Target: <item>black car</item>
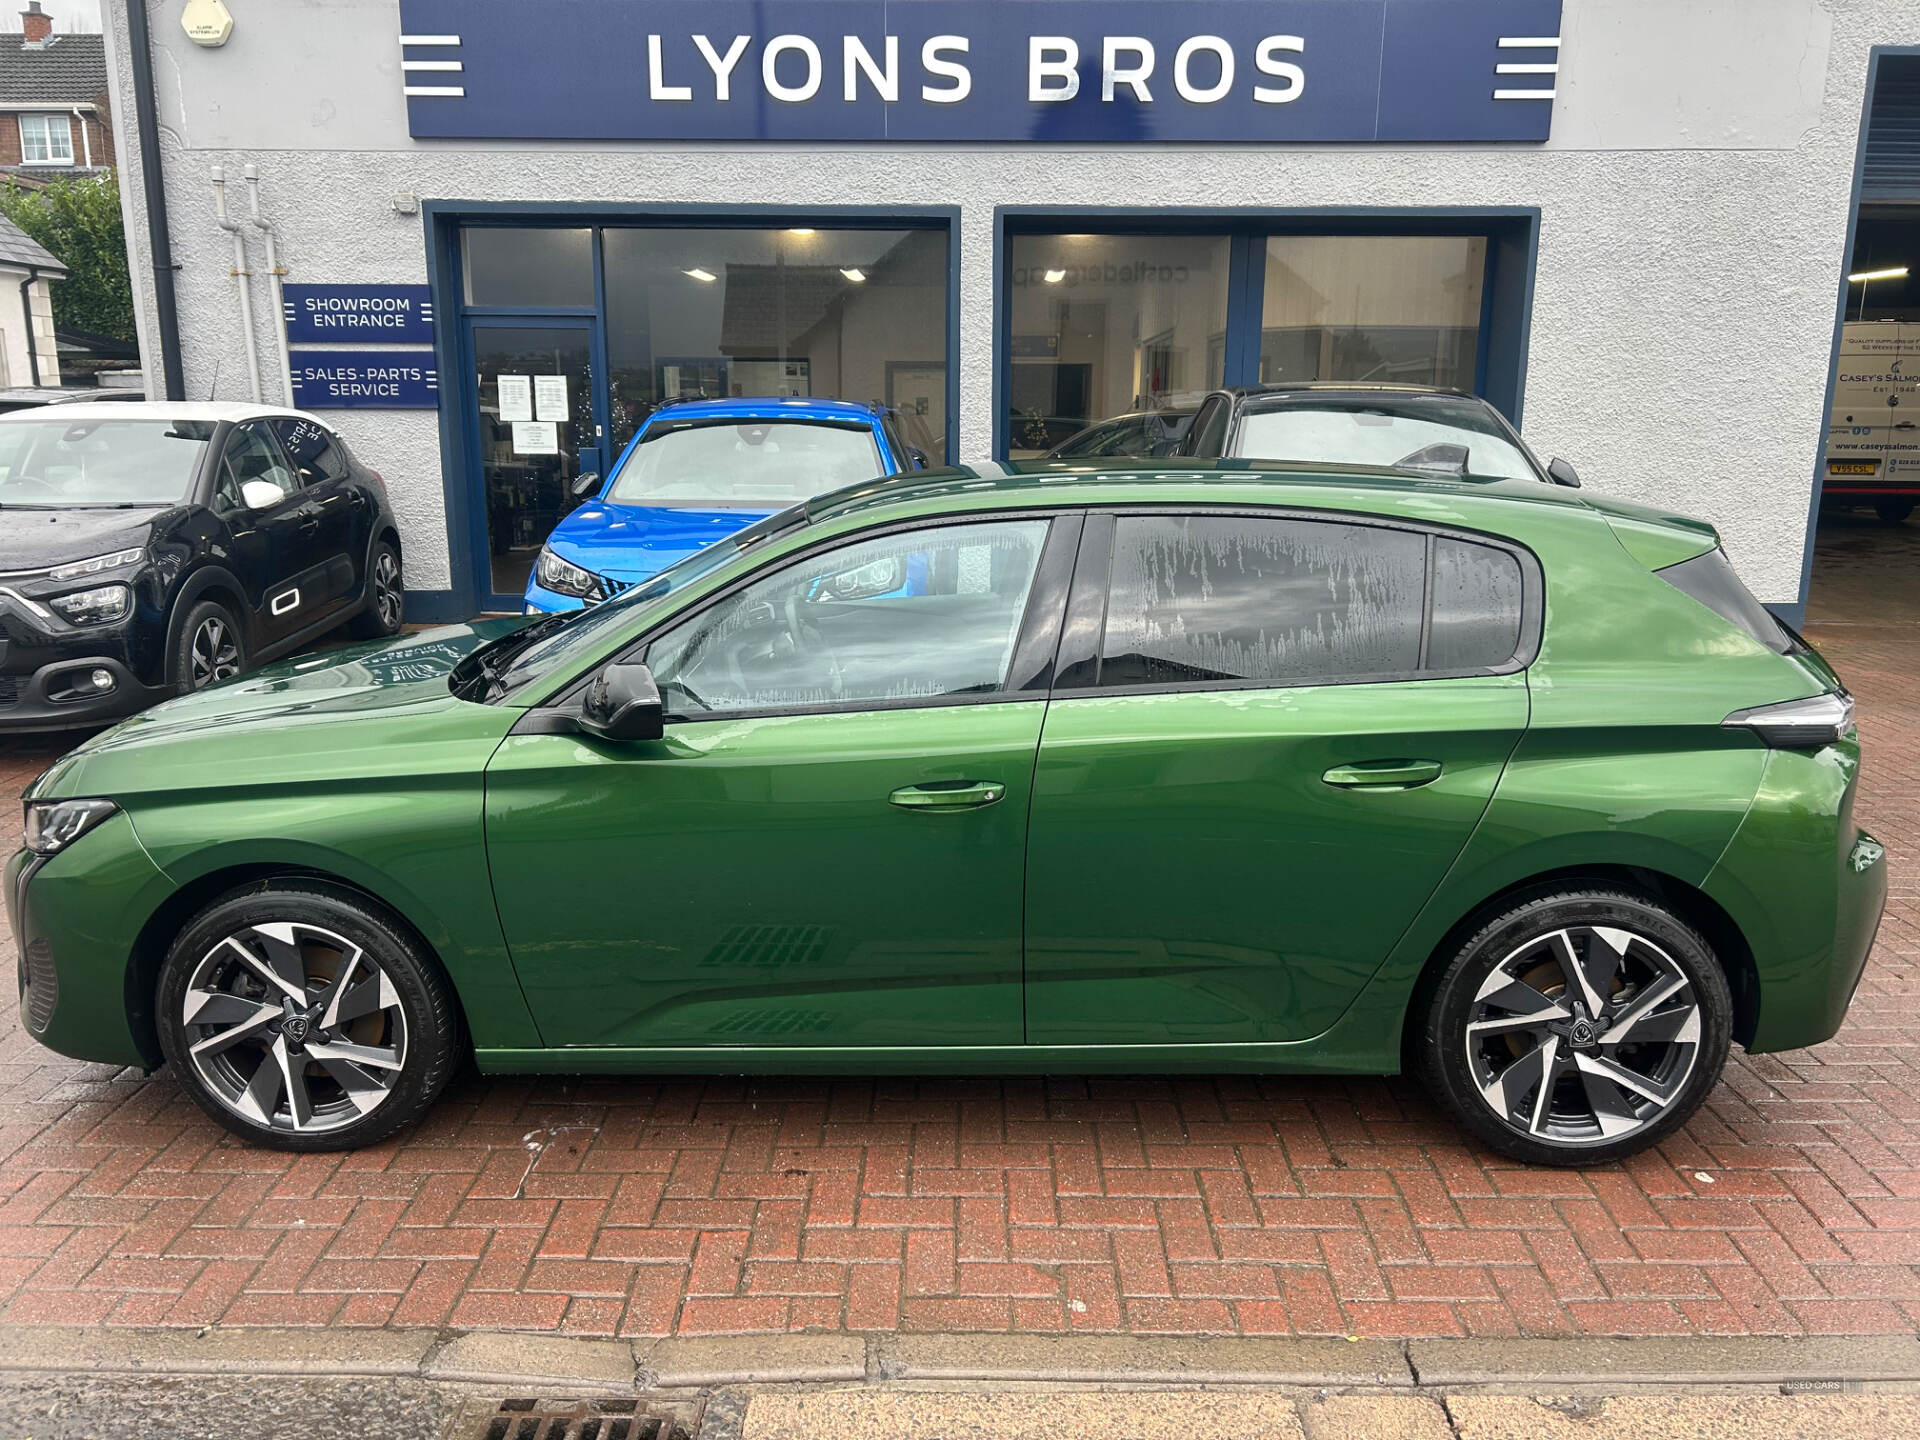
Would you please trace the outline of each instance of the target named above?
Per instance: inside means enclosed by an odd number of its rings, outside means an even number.
[[[323,422],[301,412],[258,406],[137,402],[107,406],[49,406],[0,416],[0,730],[31,731],[104,723],[284,654],[344,622],[368,639],[397,633],[404,612],[400,539],[384,485]]]
[[[1245,458],[1322,463],[1344,463],[1450,475],[1533,480],[1570,486],[1581,483],[1572,465],[1557,458],[1543,465],[1500,411],[1483,399],[1457,391],[1416,386],[1329,382],[1219,389],[1204,398],[1176,454],[1200,459]]]
[[[1123,457],[1154,457],[1175,454],[1195,415],[1192,409],[1170,409],[1130,412],[1094,423],[1047,451],[1043,459],[1081,459]]]

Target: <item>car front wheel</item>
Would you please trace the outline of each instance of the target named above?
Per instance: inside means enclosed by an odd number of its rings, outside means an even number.
[[[1729,1050],[1732,1006],[1725,974],[1706,941],[1680,918],[1649,899],[1623,892],[1583,888],[1535,896],[1496,916],[1466,940],[1441,972],[1415,1042],[1424,1079],[1462,1123],[1502,1153],[1529,1163],[1580,1167],[1614,1160],[1647,1148],[1683,1124],[1717,1083]]]
[[[258,884],[220,900],[196,917],[175,940],[163,968],[157,1002],[162,1051],[197,1104],[230,1131],[262,1145],[294,1151],[346,1150],[372,1143],[421,1118],[445,1085],[459,1052],[459,1029],[453,995],[437,965],[399,925],[360,899],[302,881]]]
[[[246,640],[236,619],[226,606],[215,600],[203,600],[194,605],[178,628],[169,659],[171,683],[178,694],[186,694],[239,675],[247,668]]]

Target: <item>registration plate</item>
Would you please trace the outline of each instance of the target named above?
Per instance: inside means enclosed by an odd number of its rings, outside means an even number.
[[[1880,461],[1876,460],[1862,460],[1858,461],[1828,461],[1828,474],[1834,476],[1872,476],[1877,475]]]

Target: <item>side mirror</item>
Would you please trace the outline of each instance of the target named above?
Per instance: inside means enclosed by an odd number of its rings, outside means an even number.
[[[916,469],[926,469],[931,468],[931,458],[927,451],[916,445],[909,444],[907,448],[908,457]]]
[[[1572,465],[1564,459],[1556,457],[1550,461],[1547,468],[1549,477],[1556,484],[1571,488],[1579,488],[1581,484],[1580,476]]]
[[[648,667],[641,664],[617,664],[606,667],[586,690],[578,723],[580,731],[604,740],[622,742],[657,740],[664,736],[664,711],[659,691]]]
[[[244,482],[241,487],[241,502],[250,510],[266,510],[279,504],[288,496],[278,486],[268,481],[255,479]]]
[[[571,494],[576,498],[585,498],[597,490],[601,483],[601,476],[596,472],[587,472],[576,478],[570,486]]]

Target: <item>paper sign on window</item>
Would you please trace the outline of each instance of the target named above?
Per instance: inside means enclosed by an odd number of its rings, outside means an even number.
[[[557,426],[551,422],[529,421],[517,421],[512,424],[512,450],[515,455],[551,455],[559,453]]]
[[[499,419],[503,423],[523,422],[535,420],[531,397],[530,376],[502,374],[498,376]]]
[[[564,422],[569,420],[567,377],[563,375],[539,375],[533,377],[534,418],[540,421]]]

